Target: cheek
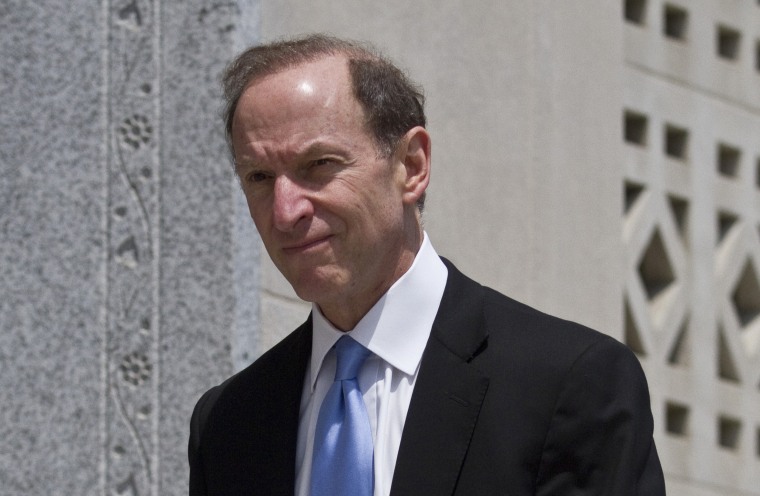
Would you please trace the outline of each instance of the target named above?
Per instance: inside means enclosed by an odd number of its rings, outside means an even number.
[[[391,201],[387,198],[381,199],[375,198],[362,205],[362,210],[358,217],[357,222],[363,235],[371,244],[368,248],[371,250],[373,246],[379,247],[390,241],[398,231],[402,229],[401,225],[403,221],[403,211],[395,202]]]
[[[265,236],[268,230],[267,227],[269,224],[268,220],[269,214],[259,206],[253,206],[249,200],[248,207],[249,213],[252,220],[257,230],[263,238]]]
[[[248,208],[249,214],[251,218],[254,222],[255,225],[256,223],[257,228],[259,227],[260,217],[259,211],[255,209],[252,205],[250,201],[248,203]]]
[[[253,197],[253,195],[244,190],[244,195],[246,199],[248,210],[251,218],[257,225],[264,220],[264,219],[268,214],[270,209],[268,207],[266,202],[260,197]]]

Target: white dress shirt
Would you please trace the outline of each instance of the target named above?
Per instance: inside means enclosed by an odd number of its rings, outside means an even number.
[[[385,496],[389,494],[403,429],[421,359],[445,288],[448,272],[425,234],[422,245],[411,267],[380,299],[348,334],[372,352],[363,365],[358,376],[358,381],[368,413],[374,440],[374,496]],[[332,347],[344,333],[336,329],[323,315],[316,304],[312,308],[313,334],[311,358],[307,368],[301,400],[296,462],[296,496],[309,496],[314,436],[318,415],[323,399],[334,380],[336,363],[335,351]]]

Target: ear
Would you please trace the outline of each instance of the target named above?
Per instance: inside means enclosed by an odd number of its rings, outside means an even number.
[[[405,205],[414,206],[424,194],[428,186],[430,178],[431,156],[431,139],[425,128],[418,126],[408,131],[402,140],[397,155],[404,167],[405,173],[403,187],[403,201]]]

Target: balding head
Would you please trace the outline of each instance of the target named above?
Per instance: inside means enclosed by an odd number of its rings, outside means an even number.
[[[311,35],[304,37],[276,42],[252,47],[240,54],[229,66],[222,77],[226,107],[224,115],[228,143],[231,138],[232,123],[239,99],[248,86],[264,77],[320,58],[341,55],[347,59],[353,94],[364,110],[366,125],[381,152],[387,157],[394,151],[401,137],[409,130],[417,126],[425,127],[424,97],[421,91],[403,72],[368,45],[323,35]]]

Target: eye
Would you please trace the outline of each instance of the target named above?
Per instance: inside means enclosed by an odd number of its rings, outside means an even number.
[[[254,171],[247,176],[247,181],[250,183],[260,183],[265,181],[269,179],[271,175],[264,172],[260,172]]]
[[[318,158],[320,159],[313,160],[311,163],[312,166],[320,166],[327,165],[333,162],[333,160],[329,158]]]

